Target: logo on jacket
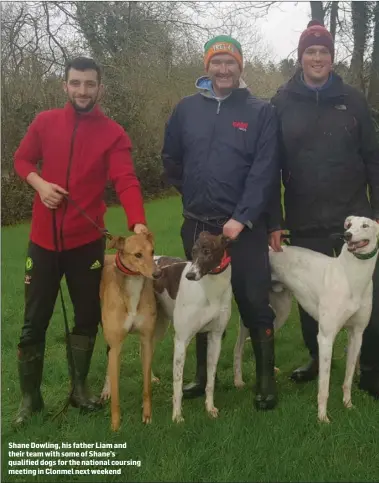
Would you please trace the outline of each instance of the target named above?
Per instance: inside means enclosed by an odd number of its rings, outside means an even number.
[[[243,122],[239,121],[234,121],[232,126],[242,131],[246,132],[248,127],[248,123]]]

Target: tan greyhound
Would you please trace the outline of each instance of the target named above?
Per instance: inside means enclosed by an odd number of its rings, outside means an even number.
[[[101,399],[111,398],[111,428],[115,431],[119,430],[121,420],[119,394],[120,356],[124,340],[128,334],[138,333],[140,337],[143,375],[143,414],[142,419],[144,423],[150,423],[152,418],[151,383],[151,371],[157,315],[156,303],[153,286],[153,279],[160,276],[160,270],[156,265],[154,259],[154,243],[153,236],[150,232],[126,237],[116,236],[109,241],[107,248],[114,248],[118,251],[116,255],[106,255],[102,277],[100,293],[102,304],[102,320],[104,336],[109,348],[108,357],[108,368],[106,380]]]

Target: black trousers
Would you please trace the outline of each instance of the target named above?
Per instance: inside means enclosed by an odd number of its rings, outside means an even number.
[[[70,297],[74,310],[74,327],[71,333],[79,335],[96,336],[101,318],[101,311],[99,294],[102,268],[104,263],[105,239],[99,240],[74,249],[60,252],[49,251],[29,241],[25,270],[25,298],[24,321],[20,339],[19,346],[23,347],[45,341],[45,336],[55,305],[59,289],[61,278],[65,275]]]
[[[379,268],[379,262],[378,260],[373,277],[373,283],[374,287],[373,294],[373,306],[371,318],[368,326],[363,334],[363,338],[360,363],[362,367],[366,367],[379,370]],[[343,240],[334,240],[329,236],[333,233],[340,232],[340,227],[333,230],[309,230],[301,232],[292,231],[292,235],[291,244],[313,250],[329,256],[339,256],[343,245]],[[318,328],[318,323],[298,305],[299,309],[303,338],[311,357],[318,357],[318,344],[317,340]]]
[[[232,273],[231,280],[233,293],[244,325],[249,329],[266,328],[273,330],[274,313],[269,304],[269,291],[271,284],[271,275],[268,256],[268,241],[267,230],[263,227],[255,227],[251,230],[247,228],[243,230],[236,241],[232,242],[227,249],[232,261]],[[207,231],[213,234],[222,234],[222,226],[209,225],[199,221],[185,218],[181,230],[181,236],[187,260],[192,260],[192,248],[201,231]]]

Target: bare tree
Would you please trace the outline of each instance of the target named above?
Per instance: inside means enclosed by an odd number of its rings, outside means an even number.
[[[352,10],[352,19],[354,43],[350,69],[350,83],[364,92],[365,90],[365,85],[363,73],[364,71],[364,55],[367,42],[369,27],[369,9],[368,2],[353,1],[351,2]]]
[[[372,54],[371,58],[370,81],[368,92],[368,100],[372,107],[379,113],[379,1],[376,1],[374,9],[374,22],[373,45]]]
[[[318,20],[323,24],[324,24],[325,18],[325,12],[322,1],[310,1],[311,9],[311,16],[313,20]]]
[[[330,32],[333,38],[334,40],[336,36],[337,21],[338,15],[338,6],[339,2],[337,1],[333,1],[331,6],[330,19]]]

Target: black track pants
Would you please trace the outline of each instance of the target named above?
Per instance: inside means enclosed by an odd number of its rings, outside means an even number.
[[[65,275],[70,296],[74,309],[74,327],[72,333],[80,335],[96,336],[101,317],[101,312],[99,294],[101,275],[104,259],[105,244],[103,238],[78,248],[57,253],[53,251],[46,250],[31,242],[29,244],[25,268],[25,299],[24,322],[20,339],[20,347],[34,344],[45,341],[46,331],[53,313],[58,294],[61,278]],[[64,330],[63,319],[62,321],[62,333]]]

